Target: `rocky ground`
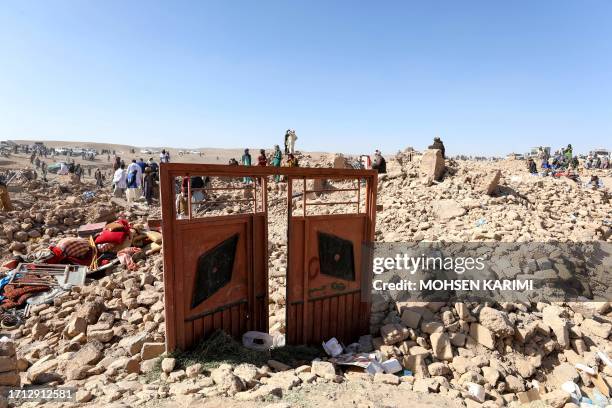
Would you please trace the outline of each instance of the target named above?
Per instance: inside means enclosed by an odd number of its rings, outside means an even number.
[[[154,254],[138,261],[140,268],[135,273],[119,266],[109,276],[88,281],[86,285],[54,299],[53,304],[34,307],[22,326],[2,333],[13,338],[15,352],[6,351],[6,368],[0,364],[0,383],[8,384],[18,375],[21,384],[77,386],[77,402],[103,406],[201,406],[354,406],[365,407],[414,406],[497,406],[516,405],[534,400],[556,407],[575,407],[564,383],[573,382],[582,394],[596,400],[607,393],[612,376],[611,347],[612,313],[608,303],[555,304],[401,303],[378,300],[373,303],[372,334],[358,339],[362,351],[378,350],[387,360],[395,359],[413,375],[364,374],[362,370],[344,370],[328,361],[310,362],[291,367],[275,360],[259,365],[244,363],[213,368],[197,364],[184,365],[181,359],[164,356],[163,256]],[[433,240],[453,242],[486,241],[612,241],[610,192],[584,188],[571,180],[529,176],[522,161],[489,162],[447,161],[444,170],[436,157],[424,157],[423,163],[407,161],[402,155],[388,163],[388,173],[379,178],[376,241],[393,242]],[[24,181],[12,197],[16,210],[0,213],[0,258],[5,262],[12,254],[30,254],[66,236],[75,236],[77,226],[89,222],[112,221],[122,214],[133,224],[145,224],[149,217],[159,216],[159,209],[138,205],[128,208],[110,199],[110,192],[86,184],[77,186],[55,179],[51,182]],[[286,215],[283,184],[270,183],[270,332],[284,333],[284,315]],[[333,156],[302,157],[302,165],[330,166],[334,160]],[[609,170],[596,173],[610,186]],[[82,193],[95,190],[93,199]],[[299,210],[301,200],[296,200],[295,211]]]

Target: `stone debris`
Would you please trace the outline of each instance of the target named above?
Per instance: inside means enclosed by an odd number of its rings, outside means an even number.
[[[132,272],[122,265],[107,275],[55,297],[52,303],[33,306],[26,321],[12,331],[12,341],[0,343],[0,385],[15,386],[23,383],[77,386],[77,402],[107,405],[121,399],[134,406],[154,399],[188,395],[200,398],[223,395],[242,401],[268,401],[296,388],[358,380],[372,386],[391,385],[423,393],[437,393],[462,401],[467,406],[504,406],[540,400],[556,408],[578,402],[560,386],[570,381],[586,395],[609,392],[607,384],[612,383],[611,343],[612,321],[609,303],[495,304],[428,302],[392,302],[373,298],[369,332],[357,339],[359,352],[374,354],[382,370],[369,375],[364,369],[342,365],[331,359],[302,362],[296,367],[272,359],[260,367],[247,363],[206,369],[199,362],[187,365],[165,355],[165,327],[162,258],[157,252],[136,261],[140,268]],[[602,191],[575,188],[558,179],[529,177],[518,163],[501,162],[491,163],[444,160],[436,149],[426,151],[420,159],[388,160],[388,175],[380,175],[376,239],[382,242],[441,240],[452,242],[487,241],[571,241],[612,240],[609,197]],[[111,200],[109,192],[97,192],[94,201],[86,203],[80,198],[88,185],[50,184],[32,180],[25,186],[30,198],[14,198],[15,210],[0,213],[0,258],[31,254],[60,238],[76,236],[79,225],[113,220],[122,212],[133,223],[143,223],[155,213],[121,208]],[[283,334],[285,330],[286,230],[281,222],[272,221],[269,228],[270,334]],[[528,264],[529,272],[540,277],[564,275],[564,269],[554,256],[544,256]],[[350,167],[351,158],[331,155],[318,162],[304,156],[302,163],[317,167]],[[270,200],[283,199],[286,186],[270,186]],[[270,209],[270,219],[287,219],[279,205]],[[149,384],[143,377],[159,369],[161,373]],[[325,188],[334,188],[333,181],[326,181]],[[314,198],[326,201],[325,193]]]
[[[18,366],[18,362],[16,354],[15,345],[13,341],[6,339],[0,339],[0,386],[7,386],[18,387],[21,383]]]
[[[430,149],[425,151],[421,158],[420,165],[420,171],[421,177],[430,182],[437,181],[441,180],[445,170],[445,163],[444,159],[440,150],[436,149]]]

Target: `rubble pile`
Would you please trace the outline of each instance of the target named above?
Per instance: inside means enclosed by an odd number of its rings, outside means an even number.
[[[410,162],[399,165],[395,160],[388,164],[388,174],[380,176],[377,202],[383,209],[377,215],[377,241],[388,242],[435,240],[451,242],[491,241],[512,242],[528,242],[609,240],[612,235],[612,225],[610,221],[610,195],[608,191],[587,189],[580,184],[566,178],[538,177],[529,175],[519,162],[492,162],[454,161],[448,160],[446,164],[446,175],[441,181],[432,184],[428,174],[423,174],[418,163]]]
[[[359,382],[371,387],[388,386],[425,393],[437,393],[466,406],[502,406],[540,400],[556,408],[586,401],[608,401],[612,376],[611,310],[608,303],[576,303],[566,304],[395,302],[377,299],[372,303],[371,333],[341,347],[343,354],[291,367],[273,359],[264,364],[225,364],[206,370],[200,363],[185,365],[178,359],[165,355],[163,269],[160,252],[145,252],[107,272],[53,298],[51,303],[32,305],[22,323],[10,330],[13,342],[0,342],[0,383],[76,386],[78,402],[139,404],[155,399],[189,395],[195,399],[229,395],[237,401],[266,400],[300,388]],[[424,153],[422,160],[389,160],[387,174],[379,174],[376,240],[381,242],[424,241],[466,242],[471,241],[587,241],[612,239],[610,195],[604,190],[587,189],[575,181],[531,176],[518,162],[443,161],[435,151]],[[121,217],[134,226],[145,226],[148,218],[159,218],[159,211],[127,210],[111,200],[110,193],[84,185],[68,185],[30,180],[24,183],[24,191],[12,197],[16,210],[0,213],[0,260],[5,261],[16,255],[26,258],[66,238],[76,238],[83,223],[112,222]],[[285,332],[286,246],[286,184],[269,182],[269,264],[270,334],[281,335]],[[330,154],[317,160],[303,154],[299,165],[311,167],[333,167],[336,156]],[[232,203],[214,213],[231,213],[241,210]],[[365,355],[365,365],[355,365],[352,358]],[[296,211],[300,209],[302,199],[298,196],[294,201]],[[336,211],[319,205],[314,211]],[[348,167],[353,159],[343,159]],[[313,199],[327,200],[325,195]]]
[[[612,343],[608,340],[612,329],[609,303],[573,303],[565,306],[541,303],[535,305],[515,304],[490,305],[474,303],[396,302],[389,311],[389,304],[383,300],[373,303],[372,322],[381,325],[377,336],[361,339],[359,344],[366,344],[364,351],[370,346],[382,354],[382,360],[396,359],[410,374],[410,381],[414,390],[442,393],[483,402],[489,400],[502,407],[516,400],[523,403],[535,400],[549,400],[560,397],[555,392],[570,380],[591,398],[610,397],[608,384],[612,384],[612,365],[608,357],[612,352]],[[580,390],[576,395],[564,394],[561,403],[552,406],[562,406],[573,397],[576,403],[579,399]]]
[[[90,196],[91,186],[63,184],[49,184],[34,180],[26,183],[22,186],[24,191],[15,195],[12,200],[15,210],[8,212],[0,212],[0,258],[12,254],[27,254],[48,246],[52,237],[76,236],[76,229],[81,225],[86,223],[111,221],[116,218],[120,208],[110,200],[111,196],[110,192],[99,190],[95,192],[95,199]]]

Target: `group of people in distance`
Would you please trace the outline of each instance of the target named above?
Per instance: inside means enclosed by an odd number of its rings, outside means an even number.
[[[158,197],[159,193],[159,166],[151,156],[146,163],[142,158],[132,160],[130,164],[126,166],[125,162],[117,155],[113,164],[113,175],[112,184],[113,192],[115,197],[121,197],[125,196],[128,202],[132,202],[144,196],[148,205],[151,205],[154,197]],[[170,153],[164,149],[160,154],[160,163],[169,163],[170,159]]]
[[[275,145],[274,150],[270,156],[267,156],[265,149],[260,149],[260,153],[257,159],[256,166],[270,166],[279,167],[283,166],[283,155],[279,145]],[[234,158],[229,160],[229,165],[235,165],[252,166],[253,164],[252,157],[248,148],[246,148],[239,164]],[[299,167],[299,163],[297,157],[295,157],[294,153],[289,153],[284,164],[285,167]],[[280,178],[278,175],[274,177],[275,181],[279,182]],[[245,178],[245,182],[247,183],[251,182],[250,178]]]

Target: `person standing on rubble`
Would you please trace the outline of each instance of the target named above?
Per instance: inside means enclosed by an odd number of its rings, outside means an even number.
[[[284,139],[284,150],[285,154],[288,154],[289,152],[289,141],[290,129],[287,129]]]
[[[158,173],[159,167],[152,157],[148,159],[147,166],[151,167],[151,171],[154,173]]]
[[[115,197],[122,197],[127,189],[127,175],[125,169],[125,165],[120,163],[120,167],[114,172],[112,183],[114,187],[113,193]]]
[[[128,203],[132,202],[136,200],[141,196],[140,184],[140,177],[137,170],[130,165],[127,171],[127,187],[126,196]],[[130,166],[132,168],[130,171]]]
[[[245,149],[243,155],[241,159],[241,162],[243,166],[251,166],[252,161],[251,160],[251,156],[249,152],[249,149]],[[242,179],[244,183],[249,184],[253,181],[250,177],[246,177]]]
[[[13,209],[8,190],[7,182],[4,176],[0,175],[0,209],[1,209],[5,211],[12,211]]]
[[[41,169],[43,176],[43,181],[47,181],[47,177],[46,179],[47,173],[47,164],[43,161],[41,164]]]
[[[94,174],[94,177],[96,181],[96,187],[98,188],[102,188],[103,186],[103,177],[104,179],[102,172],[99,168],[97,168]]]
[[[131,173],[136,172],[136,184],[137,184],[136,188],[140,189],[142,185],[142,170],[140,166],[136,161],[137,160],[133,159],[131,164],[128,166],[127,170],[128,176],[128,180]],[[128,181],[128,188],[130,187]]]
[[[537,169],[535,161],[534,162],[533,158],[529,158],[528,163],[528,169],[531,175],[532,174],[537,174]]]
[[[443,143],[440,138],[441,137],[435,137],[434,140],[433,144],[428,147],[430,149],[436,149],[440,150],[443,158],[443,159],[447,158],[445,156],[445,148]]]
[[[568,144],[568,145],[564,152],[565,161],[569,167],[570,163],[571,164],[573,156],[573,149],[571,144]]]
[[[272,166],[277,167],[281,167],[282,159],[282,153],[280,149],[279,145],[275,145],[275,149],[273,155],[272,162]],[[280,180],[280,175],[275,175],[274,178],[275,182],[279,182]]]
[[[152,204],[154,192],[155,175],[150,166],[146,166],[144,173],[144,195],[147,203],[150,207]]]
[[[299,167],[298,159],[291,153],[289,153],[287,160],[287,167]]]
[[[258,157],[258,161],[257,165],[260,166],[267,166],[268,159],[267,158],[264,149],[260,149],[260,154]]]
[[[75,168],[74,173],[77,177],[79,182],[80,182],[83,172],[83,170],[80,164],[76,164]]]
[[[379,150],[375,151],[374,159],[372,163],[372,169],[373,169],[377,170],[379,174],[383,174],[386,173],[386,161]]]
[[[288,153],[293,154],[295,153],[295,143],[297,139],[297,134],[296,136],[295,130],[292,129],[289,133],[288,137],[287,138],[287,143]]]

